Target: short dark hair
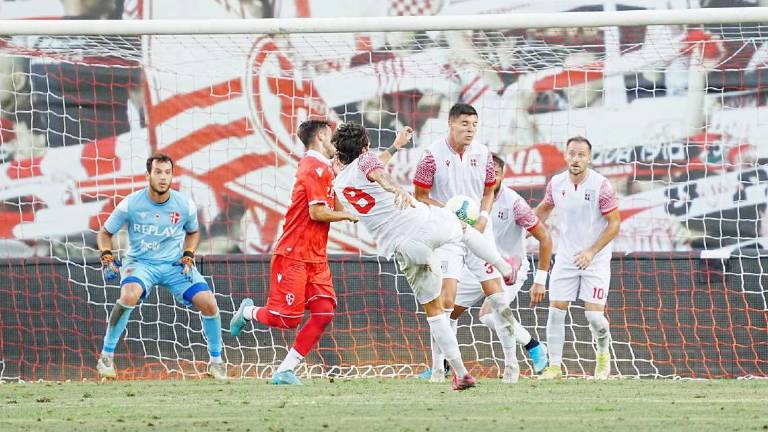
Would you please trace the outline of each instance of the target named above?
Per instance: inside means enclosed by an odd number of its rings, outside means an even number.
[[[173,170],[174,163],[170,156],[166,154],[162,153],[156,153],[147,159],[146,164],[147,173],[151,173],[153,162],[156,161],[159,163],[170,163]]]
[[[450,108],[448,117],[450,121],[451,120],[459,117],[462,115],[473,115],[478,116],[477,112],[474,107],[468,104],[464,103],[456,103]]]
[[[589,140],[582,136],[578,135],[572,137],[567,140],[566,145],[566,150],[571,142],[582,142],[587,144],[590,152],[591,152],[592,148],[592,146]]]
[[[307,147],[309,146],[312,140],[316,135],[318,131],[330,125],[330,121],[319,119],[311,119],[305,121],[300,124],[298,128],[297,135],[303,144]]]
[[[342,124],[338,126],[331,140],[337,150],[338,159],[344,164],[348,164],[355,160],[362,152],[362,149],[368,146],[369,142],[366,130],[362,125],[350,122]]]
[[[501,169],[503,171],[505,167],[505,161],[495,153],[492,153],[492,159],[494,163],[498,165]]]

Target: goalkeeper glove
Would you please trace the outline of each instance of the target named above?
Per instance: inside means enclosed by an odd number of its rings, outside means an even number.
[[[193,276],[192,270],[195,266],[194,259],[194,252],[190,250],[185,250],[181,258],[179,263],[182,268],[181,272],[186,278],[190,282],[192,282]]]
[[[104,250],[101,254],[102,271],[105,281],[111,281],[119,279],[120,274],[119,269],[120,265],[121,265],[120,261],[115,259],[112,254],[111,250]]]

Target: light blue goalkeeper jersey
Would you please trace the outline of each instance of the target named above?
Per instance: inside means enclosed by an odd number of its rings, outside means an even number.
[[[149,196],[148,187],[139,191],[132,193],[122,200],[107,220],[104,227],[110,234],[115,234],[123,225],[127,224],[130,247],[127,256],[135,261],[154,263],[164,263],[177,261],[182,257],[184,239],[187,233],[197,232],[198,228],[197,208],[193,201],[175,190],[171,190],[170,198],[162,204],[155,203]]]

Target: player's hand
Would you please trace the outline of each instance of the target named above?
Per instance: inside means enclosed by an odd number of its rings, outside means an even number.
[[[346,216],[346,220],[347,220],[353,223],[357,223],[359,220],[359,219],[356,215],[349,213],[347,213]]]
[[[192,282],[192,274],[193,274],[192,270],[194,267],[194,252],[190,251],[184,251],[183,255],[179,262],[182,268],[181,273],[188,281]]]
[[[546,293],[546,287],[543,285],[534,283],[531,290],[531,305],[535,305],[543,301]]]
[[[413,197],[402,189],[400,189],[394,193],[395,195],[394,199],[395,205],[399,210],[403,210],[409,207],[415,207],[415,202]]]
[[[575,255],[574,262],[578,269],[584,270],[589,267],[593,259],[594,254],[588,250],[583,250]]]
[[[484,216],[480,216],[477,220],[473,227],[477,230],[482,233],[486,227],[487,223],[488,222],[486,217]]]
[[[120,274],[119,269],[120,265],[121,265],[120,261],[115,259],[110,251],[103,251],[101,255],[102,272],[104,277],[105,281],[113,281],[118,279]]]
[[[393,144],[398,150],[403,147],[412,139],[413,133],[413,129],[407,125],[403,130],[399,131]]]

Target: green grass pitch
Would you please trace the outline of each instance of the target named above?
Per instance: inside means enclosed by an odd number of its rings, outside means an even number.
[[[480,379],[477,388],[462,392],[452,392],[447,384],[432,384],[411,379],[308,379],[303,387],[272,386],[261,380],[238,380],[222,383],[209,380],[119,381],[100,384],[95,382],[39,383],[8,383],[0,385],[0,431],[163,431],[453,431],[506,431],[523,430],[546,431],[663,431],[680,430],[705,431],[768,430],[768,381],[761,380],[674,381],[670,380],[614,380],[603,382],[572,379],[555,382],[541,382],[523,378],[517,385],[504,385],[498,380]]]

